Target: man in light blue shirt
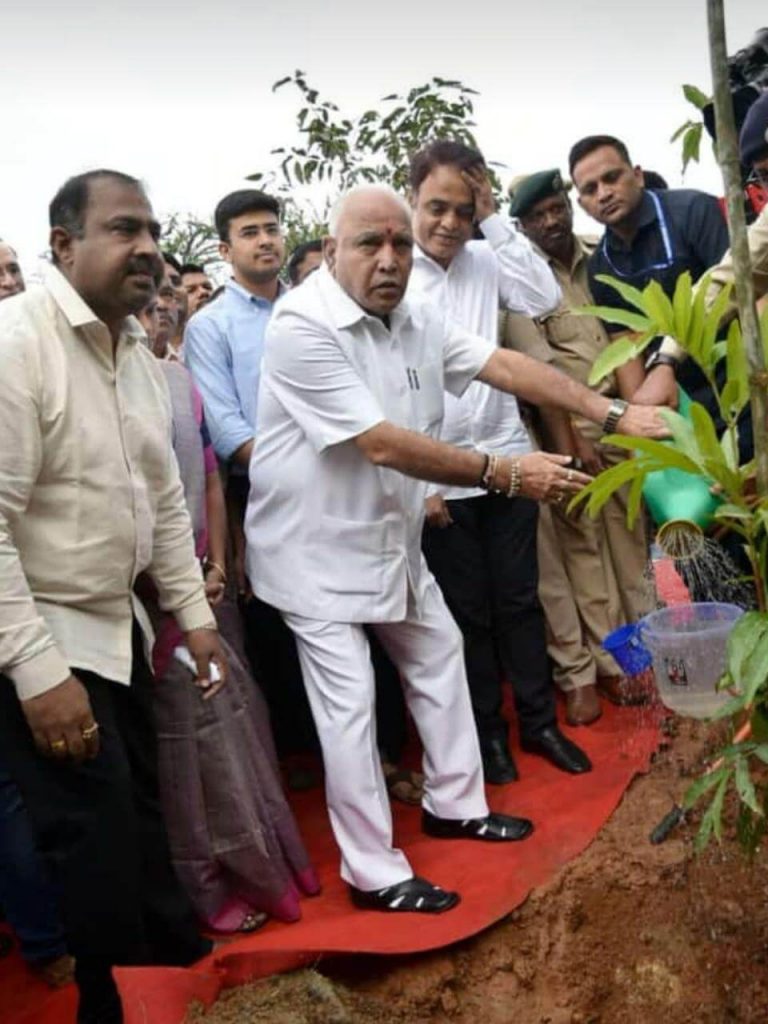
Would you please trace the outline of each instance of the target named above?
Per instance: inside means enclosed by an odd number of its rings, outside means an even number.
[[[246,650],[255,676],[262,686],[269,705],[276,744],[281,754],[300,752],[314,745],[314,730],[304,691],[293,639],[276,610],[253,596],[244,571],[245,540],[241,529],[248,495],[248,467],[255,433],[257,400],[265,329],[283,287],[279,279],[284,253],[279,200],[258,190],[246,189],[229,194],[220,201],[214,213],[221,257],[231,265],[232,275],[220,297],[200,309],[189,321],[184,334],[183,358],[203,397],[206,419],[217,457],[229,465],[227,500]]]
[[[222,258],[232,265],[232,276],[220,297],[200,310],[190,321],[184,334],[184,359],[202,393],[212,442],[219,458],[247,471],[255,429],[257,396],[265,329],[282,288],[279,277],[284,255],[284,245],[279,218],[280,206],[275,198],[257,190],[247,189],[228,194],[216,207],[215,221],[220,240],[219,250]]]

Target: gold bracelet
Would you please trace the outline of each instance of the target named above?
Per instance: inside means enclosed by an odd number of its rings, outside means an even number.
[[[520,494],[522,487],[522,481],[521,460],[518,456],[510,459],[510,481],[505,495],[509,498],[515,497]]]

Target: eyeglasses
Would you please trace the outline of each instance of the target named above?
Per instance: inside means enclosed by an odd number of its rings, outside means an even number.
[[[758,186],[763,189],[768,189],[768,167],[760,168],[754,167],[747,178],[747,184],[752,184]]]

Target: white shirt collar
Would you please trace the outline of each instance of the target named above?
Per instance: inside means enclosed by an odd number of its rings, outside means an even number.
[[[312,275],[316,280],[316,286],[322,293],[337,329],[343,329],[363,320],[381,320],[366,311],[340,286],[327,267],[323,265]],[[411,320],[411,312],[408,304],[404,298],[389,316],[393,331]]]

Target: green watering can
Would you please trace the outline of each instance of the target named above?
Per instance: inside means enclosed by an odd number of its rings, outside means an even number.
[[[693,524],[702,531],[708,527],[713,519],[715,511],[723,500],[710,492],[710,482],[676,468],[669,468],[648,474],[643,487],[644,500],[654,521],[659,528],[667,527],[673,523]],[[679,388],[678,413],[690,420],[690,398],[684,390]]]

